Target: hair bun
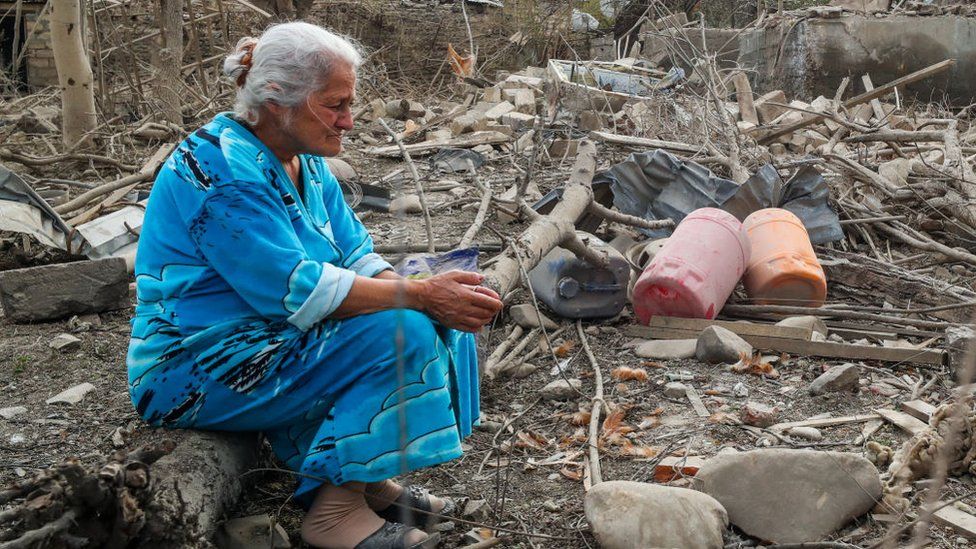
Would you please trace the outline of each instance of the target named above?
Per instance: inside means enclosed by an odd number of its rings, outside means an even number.
[[[233,53],[229,55],[224,61],[223,66],[223,71],[226,76],[234,79],[238,87],[243,86],[248,72],[252,64],[253,51],[258,42],[257,38],[249,37],[244,37],[239,40]]]

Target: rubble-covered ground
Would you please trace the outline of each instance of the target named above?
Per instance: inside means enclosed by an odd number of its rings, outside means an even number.
[[[477,236],[482,268],[530,224],[505,218],[516,209],[513,190],[528,171],[531,180],[525,198],[530,203],[568,181],[576,153],[549,149],[555,139],[579,140],[594,129],[629,138],[643,138],[737,181],[771,162],[785,180],[802,165],[814,165],[825,177],[832,207],[841,216],[843,239],[816,249],[821,258],[829,258],[827,304],[839,317],[827,319],[828,341],[877,348],[945,349],[947,329],[970,323],[976,266],[971,173],[976,133],[966,112],[931,104],[895,104],[891,98],[848,108],[841,102],[861,92],[841,90],[840,99],[756,95],[758,125],[747,120],[727,71],[702,68],[687,80],[609,113],[569,101],[538,67],[522,70],[514,80],[495,74],[477,85],[449,80],[438,97],[373,85],[364,91],[356,129],[347,136],[343,159],[357,171],[351,182],[378,185],[397,197],[414,194],[414,183],[401,158],[376,155],[375,148],[392,144],[377,119],[384,118],[410,142],[461,139],[478,131],[511,133],[503,142],[473,147],[486,162],[472,172],[447,173],[434,170],[423,153],[415,154],[437,245],[452,248],[474,222],[483,184],[498,198]],[[594,484],[589,427],[597,381],[586,347],[592,350],[604,394],[597,441],[602,481],[624,480],[690,487],[693,465],[669,480],[662,464],[686,457],[688,463],[755,449],[805,449],[865,455],[889,482],[889,462],[915,464],[905,486],[906,509],[877,506],[829,534],[823,547],[874,547],[900,528],[909,527],[891,546],[907,544],[925,499],[947,502],[958,512],[974,514],[971,404],[957,387],[956,376],[968,372],[955,353],[951,365],[816,356],[766,350],[735,364],[641,356],[631,304],[619,316],[576,323],[542,309],[559,324],[557,336],[532,338],[514,358],[512,372],[482,382],[482,425],[468,441],[464,458],[404,478],[459,501],[464,512],[442,527],[446,547],[467,546],[495,536],[507,547],[593,547],[596,542],[583,508],[585,491]],[[0,484],[17,482],[73,457],[95,470],[114,452],[185,439],[185,433],[152,430],[137,418],[127,394],[125,359],[131,309],[32,324],[0,319]],[[40,96],[0,105],[3,164],[42,189],[61,188],[53,179],[110,180],[121,174],[96,160],[22,163],[9,153],[48,156],[52,134],[31,120],[57,109],[57,101]],[[813,523],[818,517],[801,513],[805,492],[823,491],[818,507],[844,507],[856,481],[840,466],[800,489],[791,483],[805,471],[754,471],[748,496],[780,500],[784,485],[796,488],[795,507],[756,508],[757,520]],[[298,547],[302,510],[289,499],[295,480],[285,471],[248,473],[241,500],[226,518],[263,514],[274,516]],[[393,261],[426,241],[422,214],[360,212],[379,249]],[[881,419],[876,410],[904,411],[903,403],[923,401],[936,409],[959,398],[969,407],[961,431],[947,437],[938,424],[912,439],[913,424]],[[20,235],[1,234],[0,270],[64,261],[63,257]],[[163,141],[133,138],[134,123],[112,134],[106,155],[132,162],[148,158]],[[507,312],[479,335],[479,347],[485,362],[516,326]],[[616,144],[598,141],[597,170],[607,169],[652,146]],[[961,446],[960,454],[947,459],[951,474],[932,496],[932,457],[948,440]],[[967,546],[966,533],[939,522],[926,531],[930,547]],[[826,371],[843,365],[857,375],[814,395],[809,388]],[[809,111],[827,114],[804,128],[763,144],[764,131],[802,122]],[[731,525],[724,531],[726,548],[758,546],[762,541]],[[78,403],[46,403],[53,396],[87,382],[93,386]],[[596,231],[606,242],[621,234],[642,238],[633,227],[603,222]],[[482,115],[507,100],[537,119]],[[779,424],[842,417],[838,424],[790,431]],[[531,292],[523,285],[509,296],[511,304],[533,303]],[[724,315],[725,320],[769,319],[770,313],[752,309],[752,314]],[[402,98],[420,105],[416,114],[392,112]],[[581,381],[575,389],[556,391],[549,385],[568,378]],[[281,468],[265,446],[258,468]],[[850,312],[888,316],[888,322],[843,317]],[[740,288],[729,302],[747,308],[753,304]],[[920,145],[932,126],[946,135]],[[478,119],[472,124],[452,123],[467,113]],[[56,349],[63,333],[79,339]],[[681,40],[665,27],[658,28],[664,38]],[[219,108],[205,107],[195,124]],[[843,141],[847,136],[869,136],[865,142]],[[5,540],[15,530],[0,525]],[[705,150],[681,154],[681,146]],[[932,323],[921,330],[912,321]]]

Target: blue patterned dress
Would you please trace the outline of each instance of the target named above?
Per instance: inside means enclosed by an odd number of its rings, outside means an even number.
[[[353,481],[374,482],[461,456],[461,440],[469,434],[480,413],[477,361],[473,335],[444,328],[417,311],[398,309],[337,320],[327,318],[346,298],[355,276],[371,277],[391,267],[372,250],[372,238],[342,198],[340,187],[322,157],[300,156],[304,201],[280,163],[259,139],[229,116],[223,113],[182,142],[158,175],[148,203],[136,261],[137,303],[127,361],[131,397],[139,414],[153,426],[234,431],[264,431],[278,456],[293,470],[337,484]],[[322,482],[302,476],[296,495],[304,501]]]

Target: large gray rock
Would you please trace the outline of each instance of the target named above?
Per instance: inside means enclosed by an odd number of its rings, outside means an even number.
[[[662,360],[683,359],[694,357],[697,341],[693,339],[683,339],[681,340],[651,340],[640,343],[635,349],[635,353],[638,357]]]
[[[847,453],[784,449],[767,449],[716,456],[705,463],[695,477],[695,487],[713,497],[725,507],[731,522],[750,535],[775,543],[797,543],[818,541],[871,509],[881,494],[881,485],[877,468],[862,456]]]
[[[738,335],[728,329],[718,326],[709,326],[701,332],[697,341],[696,350],[696,356],[700,361],[708,363],[734,363],[739,361],[742,355],[752,356],[753,347]]]
[[[702,493],[687,489],[628,481],[606,481],[595,486],[586,493],[584,504],[585,515],[601,548],[608,549],[684,548],[693,549],[723,548],[723,535],[728,523],[728,517],[722,506],[714,499]]]
[[[838,366],[833,366],[813,381],[808,388],[810,394],[817,395],[829,392],[849,391],[859,386],[859,369],[857,365],[852,363],[846,363]]]
[[[4,271],[0,273],[0,299],[7,317],[16,322],[32,322],[61,318],[75,314],[96,313],[130,307],[128,288],[129,279],[124,258],[111,258],[101,260],[90,260]]]
[[[541,316],[542,320],[542,326],[547,330],[554,330],[559,327],[554,321],[542,314],[537,312],[535,308],[532,304],[521,304],[509,307],[509,315],[515,323],[524,328],[535,328],[540,327],[539,317]]]
[[[974,351],[971,351],[974,347],[976,339],[976,330],[967,326],[953,326],[946,329],[946,342],[945,346],[949,354],[950,365],[954,370],[958,371],[964,368],[967,360],[976,360],[976,356],[971,356]]]
[[[582,383],[579,379],[571,378],[567,380],[563,379],[558,379],[551,382],[545,386],[540,390],[540,395],[547,400],[567,400],[579,395]]]

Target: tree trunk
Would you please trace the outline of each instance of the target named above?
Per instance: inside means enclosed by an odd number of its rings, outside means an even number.
[[[86,144],[90,139],[89,133],[96,128],[96,116],[93,85],[93,73],[85,49],[82,34],[80,0],[52,0],[50,16],[51,28],[51,43],[62,96],[62,122],[63,142],[68,148]]]
[[[158,40],[158,50],[152,57],[155,68],[154,88],[156,97],[160,104],[160,112],[164,120],[180,126],[183,124],[181,95],[182,91],[183,25],[183,0],[159,0],[158,8],[159,18],[158,23],[161,33]]]

